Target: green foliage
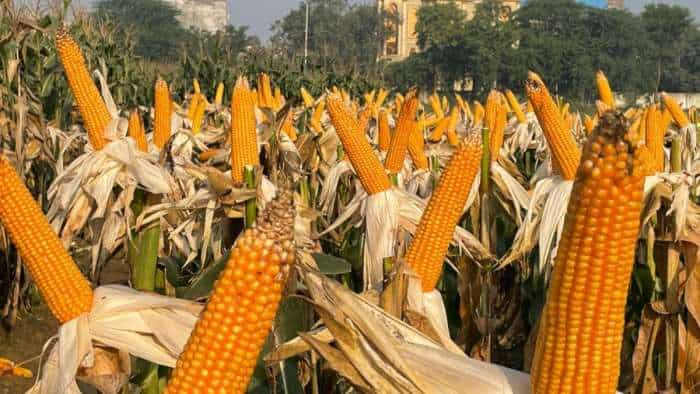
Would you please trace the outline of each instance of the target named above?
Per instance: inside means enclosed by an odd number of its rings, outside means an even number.
[[[136,54],[153,60],[176,59],[179,50],[191,37],[190,33],[176,20],[180,13],[176,7],[162,0],[100,0],[95,6],[95,13],[98,18],[112,21],[122,29],[122,34],[129,32],[134,35],[136,44]]]
[[[380,66],[376,59],[384,36],[384,16],[375,5],[350,5],[347,0],[309,0],[309,13],[308,58],[309,66],[320,72],[330,72],[351,73],[357,71],[372,77],[378,77]],[[291,11],[273,25],[274,35],[271,40],[275,51],[291,56],[304,55],[306,10],[305,3],[300,3],[299,7]]]
[[[488,0],[479,4],[473,19],[467,20],[465,14],[453,3],[430,3],[419,10],[416,31],[421,52],[386,68],[386,78],[399,87],[415,84],[430,89],[448,85],[467,76],[474,81],[473,96],[482,97],[493,87],[518,88],[529,69],[539,72],[550,84],[553,91],[579,101],[590,101],[595,98],[594,72],[599,69],[605,71],[617,91],[633,95],[654,90],[695,91],[699,88],[700,59],[699,55],[700,30],[694,25],[688,9],[676,6],[649,5],[640,17],[621,10],[603,10],[585,6],[571,0],[533,0],[511,15],[498,1]]]

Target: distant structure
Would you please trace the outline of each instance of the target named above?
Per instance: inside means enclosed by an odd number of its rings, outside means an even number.
[[[608,0],[608,8],[613,9],[624,9],[624,0]]]
[[[392,60],[401,60],[418,51],[417,35],[415,29],[417,21],[417,14],[418,10],[424,2],[421,0],[377,0],[378,8],[397,17],[392,19],[397,20],[398,24],[390,22],[387,27],[389,31],[381,55],[382,58]],[[466,12],[469,19],[473,18],[475,11],[476,5],[482,2],[482,0],[456,0],[453,2]],[[515,11],[520,5],[520,0],[501,0],[504,6],[504,13]],[[445,0],[432,0],[431,2],[450,2]]]
[[[164,0],[173,5],[180,10],[181,14],[178,19],[187,27],[210,32],[215,32],[219,30],[223,30],[229,23],[228,0]]]

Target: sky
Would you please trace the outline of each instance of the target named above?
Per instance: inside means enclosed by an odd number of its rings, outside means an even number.
[[[250,32],[256,35],[265,41],[271,36],[270,27],[272,23],[286,15],[292,9],[297,7],[303,0],[229,0],[229,11],[231,15],[231,21],[235,26],[246,25],[250,27]],[[691,9],[695,17],[696,21],[700,22],[700,0],[625,0],[625,6],[633,12],[640,12],[646,4],[655,3],[660,3],[682,5]],[[354,0],[355,3],[372,3],[372,0]],[[97,0],[82,0],[83,3],[92,3]]]

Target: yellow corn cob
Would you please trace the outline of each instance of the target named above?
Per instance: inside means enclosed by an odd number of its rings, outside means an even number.
[[[533,113],[534,111],[534,109],[531,101],[528,98],[526,106],[526,113]]]
[[[220,274],[208,303],[197,323],[177,363],[165,392],[170,394],[207,392],[226,393],[245,393],[261,350],[272,326],[291,266],[294,261],[295,252],[293,236],[294,212],[291,201],[291,193],[285,191],[281,198],[273,200],[257,221],[255,228],[247,230],[237,241],[231,253],[226,267]]]
[[[436,93],[435,93],[429,97],[430,104],[433,112],[437,118],[444,118],[444,115],[445,116],[440,103],[440,100]]]
[[[321,120],[322,116],[325,110],[326,103],[322,100],[316,106],[312,115],[310,123],[311,127],[317,131],[315,132],[322,133],[323,131]]]
[[[476,126],[478,125],[484,120],[485,110],[481,103],[475,100],[474,105],[474,112],[473,125]]]
[[[297,134],[296,129],[294,125],[293,117],[291,113],[288,113],[282,125],[282,131],[289,137],[291,141],[295,142],[297,139]]]
[[[523,112],[517,99],[511,90],[506,90],[505,96],[508,102],[518,121],[518,123],[523,124],[528,122]]]
[[[632,107],[628,109],[622,114],[628,119],[632,119],[637,113],[637,108]],[[607,110],[608,108],[604,109]]]
[[[195,94],[201,94],[201,91],[199,82],[196,78],[194,79],[193,80],[193,89]]]
[[[381,109],[379,113],[378,126],[378,144],[379,150],[384,152],[388,151],[390,145],[391,137],[391,133],[389,123],[387,110]]]
[[[128,134],[135,142],[138,149],[144,152],[148,152],[148,144],[144,128],[141,117],[139,113],[138,109],[134,109],[131,113],[129,118],[128,125]]]
[[[424,140],[422,131],[415,126],[414,129],[411,133],[409,137],[408,150],[409,154],[416,169],[427,169],[429,166],[429,162],[424,150],[425,141]]]
[[[439,142],[447,130],[450,123],[450,117],[445,117],[440,120],[429,136],[429,140],[433,142]]]
[[[439,118],[431,114],[431,115],[426,118],[425,113],[422,113],[420,116],[419,121],[418,119],[419,128],[423,129],[432,127],[440,123],[444,118]]]
[[[274,108],[274,99],[273,94],[271,89],[271,85],[269,77],[266,73],[262,73],[259,75],[257,88],[258,94],[258,106],[261,108]]]
[[[314,100],[310,93],[303,87],[302,86],[300,90],[305,109],[306,108],[309,108],[313,106],[314,102]]]
[[[507,111],[504,105],[500,103],[497,103],[496,113],[496,117],[494,121],[494,128],[489,132],[490,154],[491,161],[496,161],[499,156],[500,149],[503,144],[505,131],[507,120]]]
[[[570,105],[568,102],[564,104],[561,111],[563,117],[565,118],[570,114],[569,109],[570,111]]]
[[[605,75],[601,70],[596,73],[596,81],[600,100],[606,104],[610,109],[615,109],[615,101],[613,93],[608,81]]]
[[[344,89],[340,89],[340,92],[341,96],[345,102],[350,102],[352,101],[350,96],[348,92]]]
[[[669,111],[674,121],[679,128],[684,128],[688,126],[690,122],[688,118],[680,106],[676,99],[665,93],[660,94],[664,104],[664,105]]]
[[[225,88],[223,82],[220,82],[217,86],[216,92],[215,95],[215,105],[218,107],[222,105],[223,101],[223,97]]]
[[[618,382],[625,307],[639,229],[645,168],[643,158],[645,147],[635,149],[627,132],[627,122],[621,115],[608,112],[602,118],[587,142],[568,206],[564,228],[554,264],[554,269],[537,340],[531,379],[532,392],[545,394],[592,393],[614,393]]]
[[[106,142],[104,135],[105,130],[111,121],[111,116],[86,66],[84,58],[78,45],[64,28],[59,28],[56,34],[56,45],[59,57],[64,69],[70,87],[84,122],[90,143],[95,150],[100,150],[105,146]]]
[[[243,77],[239,77],[234,88],[232,99],[231,108],[232,119],[231,126],[231,172],[233,180],[238,183],[242,183],[244,179],[244,171],[246,166],[251,165],[259,165],[255,111],[253,95],[249,88],[248,81]]]
[[[195,135],[199,133],[201,129],[204,116],[206,110],[207,104],[206,100],[201,99],[197,104],[197,107],[195,111],[193,120],[192,131]]]
[[[215,149],[211,148],[213,149],[208,149],[202,152],[198,155],[199,160],[203,162],[208,160],[214,157],[220,153],[221,153],[221,149]]]
[[[194,94],[192,97],[188,110],[187,118],[191,121],[194,121],[195,114],[199,103],[200,98],[200,94]],[[171,110],[172,112],[172,107]]]
[[[363,96],[363,97],[365,101],[365,106],[369,106],[370,107],[374,104],[374,100],[376,92],[375,90],[370,91],[372,92],[366,93]]]
[[[493,131],[495,127],[496,117],[497,115],[500,98],[499,92],[495,90],[491,90],[487,98],[485,109],[484,120],[484,126],[490,130],[488,131]]]
[[[372,110],[371,106],[366,106],[364,110],[360,113],[360,115],[358,119],[358,124],[360,128],[359,131],[364,134],[367,130],[369,123],[370,118],[372,114]]]
[[[378,91],[376,99],[374,103],[374,105],[375,111],[377,115],[379,110],[384,104],[389,92],[383,88]]]
[[[530,72],[526,85],[527,94],[533,105],[534,110],[549,146],[552,156],[552,162],[554,167],[565,180],[573,180],[580,161],[581,154],[570,131],[566,129],[565,125],[560,113],[551,97],[545,84],[537,74]]]
[[[466,112],[467,112],[465,109],[465,103],[461,96],[457,94],[456,96],[455,94],[455,100],[457,104],[458,107],[464,112],[465,112],[465,116],[467,115]]]
[[[597,124],[597,117],[592,117],[588,115],[584,115],[584,126],[587,134],[590,134],[596,126]]]
[[[449,102],[446,96],[443,96],[441,100],[441,108],[443,112],[444,113],[448,111],[449,109]]]
[[[651,160],[650,172],[654,173],[663,171],[665,166],[664,140],[667,127],[663,127],[662,122],[662,115],[660,114],[656,105],[652,105],[648,111],[647,122],[646,121],[647,129],[645,135],[645,143],[650,152]]]
[[[406,101],[401,110],[397,123],[395,131],[392,136],[390,147],[385,160],[385,166],[389,173],[394,174],[399,172],[403,166],[404,160],[406,153],[410,134],[416,127],[415,117],[419,102],[414,92],[410,92],[406,97]]]
[[[93,293],[89,283],[82,275],[75,263],[63,247],[40,208],[14,169],[4,157],[0,155],[0,221],[15,245],[21,257],[52,313],[63,324],[91,310]]]
[[[423,214],[413,240],[406,254],[405,259],[415,273],[420,277],[423,291],[427,292],[433,290],[438,281],[442,271],[443,262],[445,258],[457,224],[460,218],[474,180],[479,170],[482,151],[482,146],[479,133],[471,133],[455,152],[441,177],[439,182]]]
[[[328,97],[327,101],[328,109],[332,122],[341,141],[346,155],[352,164],[365,190],[371,195],[385,191],[390,188],[390,181],[379,160],[374,153],[364,134],[358,131],[359,125],[343,103],[342,98],[335,94]]]
[[[153,142],[157,147],[162,149],[170,138],[171,132],[171,99],[167,83],[163,80],[159,78],[155,86],[155,104],[154,131]]]
[[[458,120],[459,122],[459,111],[455,108],[453,108],[450,115],[450,121],[448,125],[447,132],[447,137],[448,143],[452,146],[457,146],[459,143],[459,137],[456,131]]]
[[[394,110],[397,115],[399,114],[403,105],[404,99],[403,95],[402,95],[399,93],[398,93],[395,98]]]

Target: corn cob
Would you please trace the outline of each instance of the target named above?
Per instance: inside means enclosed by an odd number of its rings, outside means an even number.
[[[275,111],[277,111],[281,110],[285,103],[285,97],[282,95],[281,90],[279,87],[275,87],[273,100],[274,98],[274,107]]]
[[[211,296],[188,341],[177,363],[165,393],[189,393],[206,392],[229,393],[245,393],[261,350],[272,326],[295,253],[293,237],[294,212],[289,191],[285,191],[280,198],[274,199],[259,218],[255,227],[246,231],[238,240],[230,255],[226,268],[219,276]]]
[[[200,99],[200,95],[198,94],[194,94],[190,100],[190,104],[188,110],[187,117],[190,121],[194,121],[195,114]],[[172,107],[171,110],[172,112]]]
[[[459,122],[459,111],[455,108],[453,108],[449,118],[450,120],[447,130],[447,137],[448,143],[452,146],[457,146],[459,143],[459,137],[456,131],[458,120]]]
[[[449,110],[449,101],[446,96],[443,96],[441,100],[441,108],[444,114],[445,113]]]
[[[326,105],[325,101],[320,101],[315,108],[311,118],[310,124],[312,128],[316,130],[316,132],[321,133],[323,132],[323,130],[321,122],[321,118],[325,110]]]
[[[482,152],[482,146],[479,133],[471,133],[454,153],[441,178],[423,214],[413,240],[406,254],[405,259],[415,273],[420,277],[423,291],[427,292],[433,290],[438,281],[442,271],[442,266],[457,224],[462,215],[463,209],[479,169]]]
[[[490,155],[491,161],[496,161],[499,156],[500,149],[503,144],[505,131],[507,120],[507,111],[504,105],[497,102],[496,115],[493,128],[490,132]]]
[[[445,117],[440,120],[429,136],[429,140],[433,142],[439,142],[447,130],[450,123],[450,117]]]
[[[384,89],[380,89],[378,93],[377,92],[377,97],[375,101],[375,108],[379,108],[383,105],[385,100],[388,95],[388,91]]]
[[[295,142],[297,139],[297,132],[295,127],[293,117],[291,113],[288,113],[283,123],[281,128],[284,133],[289,137],[291,141]]]
[[[424,150],[425,141],[424,140],[422,131],[415,126],[409,137],[408,151],[416,169],[427,169],[429,166],[429,162]]]
[[[0,221],[9,235],[52,313],[60,323],[65,323],[91,310],[93,293],[89,283],[83,276],[73,260],[63,247],[40,208],[14,169],[5,157],[0,156]]]
[[[683,128],[687,127],[690,123],[689,119],[681,108],[679,104],[676,99],[666,93],[662,93],[661,95],[663,102],[665,106],[669,111],[674,121],[679,128]]]
[[[249,88],[248,81],[243,77],[239,77],[234,88],[232,99],[231,108],[232,119],[231,126],[231,172],[233,180],[237,183],[243,182],[245,166],[252,165],[259,165],[255,111],[253,96]]]
[[[217,86],[216,92],[215,95],[215,105],[218,107],[222,105],[223,101],[223,97],[225,88],[223,82],[220,82]]]
[[[487,98],[485,109],[484,120],[484,127],[488,128],[491,133],[495,128],[496,117],[497,115],[500,98],[498,91],[494,90],[491,90]]]
[[[366,106],[364,110],[360,113],[360,115],[358,119],[358,123],[360,127],[360,132],[364,134],[367,130],[369,123],[370,118],[372,114],[372,110],[371,106]]]
[[[202,99],[198,101],[196,109],[194,115],[192,129],[193,134],[198,134],[201,130],[203,120],[207,105],[206,99]]]
[[[613,93],[608,81],[605,75],[601,70],[596,73],[596,81],[600,100],[604,103],[611,109],[615,109],[615,101]]]
[[[90,143],[95,150],[101,150],[106,144],[104,133],[112,118],[86,66],[81,50],[65,28],[59,28],[56,34],[56,43],[57,51],[71,90],[75,99],[84,122]]]
[[[404,101],[404,97],[400,93],[395,96],[394,110],[397,115],[399,114],[403,105]]]
[[[385,166],[389,173],[395,174],[399,172],[403,166],[405,156],[407,150],[410,133],[414,130],[416,113],[419,103],[414,91],[406,95],[406,100],[400,112],[395,131],[392,136],[390,147],[385,160]]]
[[[437,118],[444,118],[444,115],[445,116],[440,103],[440,100],[436,93],[434,93],[429,97],[429,101],[433,112]]]
[[[159,78],[155,86],[155,104],[154,131],[153,142],[157,147],[162,149],[170,138],[171,132],[171,99],[167,83],[163,80]]]
[[[552,154],[552,162],[554,167],[565,180],[573,180],[579,163],[581,154],[570,131],[565,128],[564,122],[545,84],[537,74],[530,72],[529,77],[526,83],[526,91],[529,98],[533,105],[534,111],[542,128]]]
[[[391,133],[389,123],[388,115],[387,110],[381,109],[379,113],[378,126],[378,144],[379,150],[385,152],[389,149],[391,138]]]
[[[334,94],[328,97],[327,102],[328,108],[331,119],[346,154],[353,166],[365,190],[371,195],[385,191],[390,188],[390,181],[379,160],[374,153],[367,140],[364,134],[358,131],[359,127],[355,118],[351,115],[340,97]]]
[[[131,113],[129,118],[128,129],[128,134],[135,142],[138,149],[144,152],[148,152],[148,145],[142,120],[140,115],[138,109],[134,109]]]
[[[593,131],[597,124],[597,117],[592,117],[588,115],[584,115],[584,126],[587,134],[589,134]]]
[[[568,102],[563,105],[561,111],[563,119],[564,118],[566,118],[569,114],[570,116],[570,105]]]
[[[314,102],[314,100],[310,93],[303,87],[302,86],[300,90],[305,109],[306,108],[309,108],[313,106]]]
[[[628,119],[631,119],[636,116],[638,111],[637,108],[632,107],[628,109],[622,114]],[[601,110],[601,108],[598,108],[599,113],[602,113],[610,109],[606,107]]]
[[[262,73],[259,75],[257,88],[258,94],[258,106],[261,108],[274,108],[274,99],[273,94],[271,89],[271,85],[269,77],[266,73]]]
[[[533,393],[614,393],[618,382],[625,307],[639,229],[645,168],[643,158],[646,147],[637,148],[630,138],[627,121],[618,113],[606,112],[586,145],[568,206],[564,228],[554,266],[554,270],[537,341],[531,380]]]
[[[528,122],[523,112],[517,99],[511,90],[506,90],[505,96],[508,102],[518,121],[518,123],[523,124]]]
[[[651,166],[650,170],[654,173],[664,171],[665,159],[664,144],[665,132],[667,128],[661,125],[662,121],[661,116],[656,105],[652,105],[649,111],[647,121],[647,129],[645,135],[645,139],[646,145],[649,150],[651,158]]]
[[[372,90],[371,92],[367,93],[364,94],[363,97],[365,101],[365,106],[368,107],[372,107],[374,103],[375,93],[376,95],[376,90]]]
[[[196,78],[194,79],[193,80],[193,89],[195,94],[201,94],[201,91],[199,82]]]

